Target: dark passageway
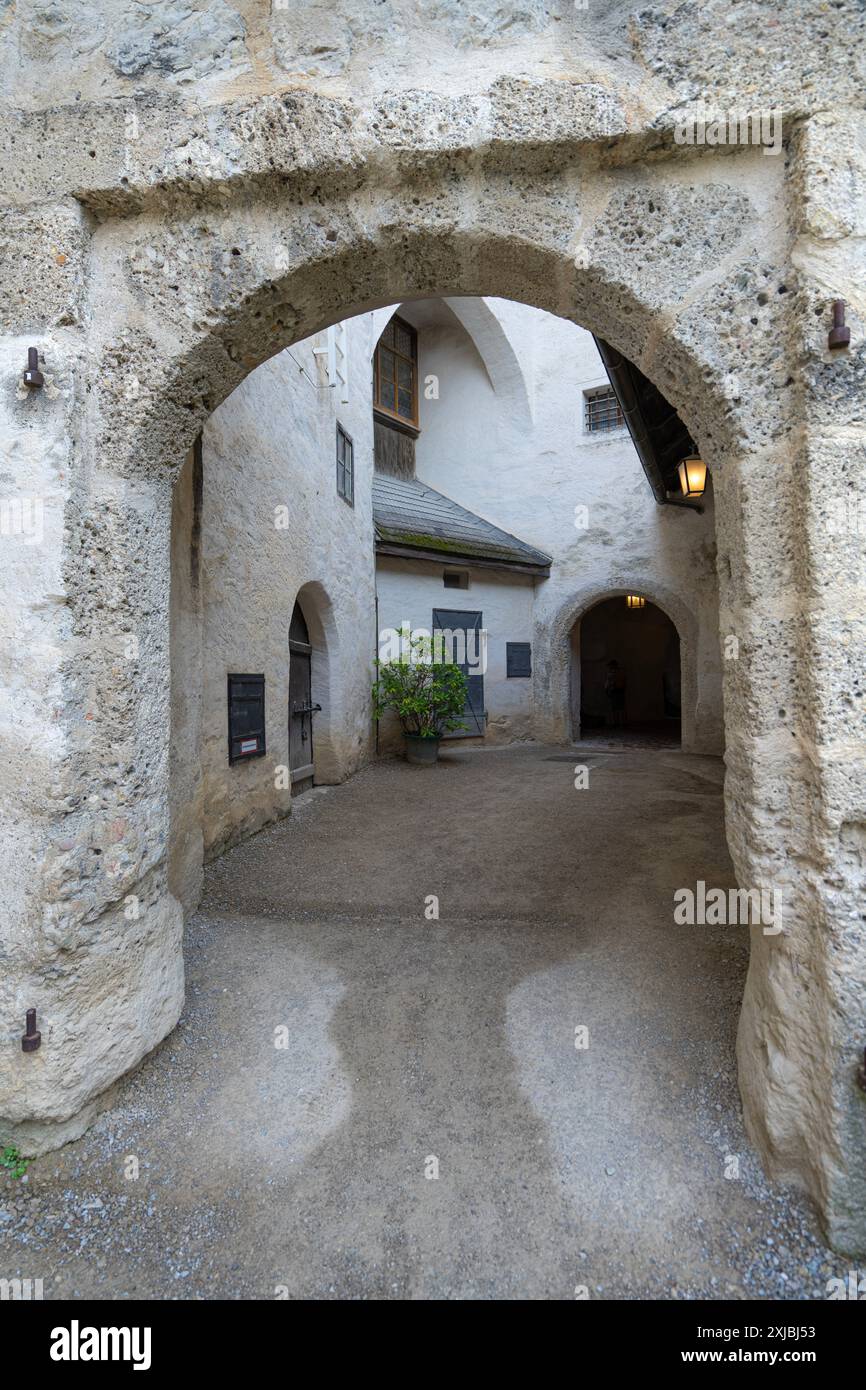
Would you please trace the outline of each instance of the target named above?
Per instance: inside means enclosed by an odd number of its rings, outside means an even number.
[[[675,626],[662,609],[641,595],[619,595],[601,601],[584,614],[572,633],[572,663],[574,736],[619,738],[628,743],[637,737],[661,744],[679,745],[681,726],[681,685],[680,640]]]

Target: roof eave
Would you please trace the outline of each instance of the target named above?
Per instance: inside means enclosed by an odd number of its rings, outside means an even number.
[[[543,562],[508,560],[451,550],[444,552],[383,540],[376,539],[376,553],[394,557],[427,561],[447,566],[458,565],[520,573],[532,577],[549,577],[552,561]]]

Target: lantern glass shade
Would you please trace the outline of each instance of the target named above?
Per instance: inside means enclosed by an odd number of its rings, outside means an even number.
[[[689,498],[699,498],[703,495],[706,486],[707,466],[698,456],[688,456],[679,463],[678,468],[681,490],[684,497]]]
[[[632,609],[640,609],[644,608],[646,602],[645,597],[633,594],[626,595],[627,608]]]

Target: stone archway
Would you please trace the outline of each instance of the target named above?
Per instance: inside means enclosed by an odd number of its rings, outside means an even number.
[[[750,150],[694,160],[663,137],[654,164],[643,164],[638,141],[600,157],[601,128],[550,127],[548,108],[530,105],[517,133],[504,118],[498,145],[470,99],[455,98],[442,113],[437,149],[416,160],[430,112],[405,97],[394,137],[381,128],[310,149],[291,101],[268,99],[226,119],[228,163],[206,159],[182,124],[184,158],[158,176],[109,155],[68,177],[93,226],[67,213],[51,230],[79,277],[49,283],[44,352],[53,392],[12,405],[13,428],[40,441],[41,457],[70,467],[53,490],[44,563],[29,588],[65,596],[39,614],[32,683],[53,697],[31,699],[30,728],[44,732],[44,777],[25,764],[13,766],[17,835],[44,870],[41,882],[12,884],[13,937],[4,995],[11,1018],[36,996],[47,1024],[41,1059],[25,1072],[18,1057],[2,1062],[0,1113],[32,1152],[82,1131],[107,1088],[175,1025],[183,999],[179,906],[168,890],[168,564],[172,477],[206,417],[246,374],[280,348],[350,314],[426,294],[515,298],[583,324],[632,359],[680,411],[715,475],[723,631],[737,635],[741,654],[727,674],[728,834],[741,884],[784,883],[791,906],[785,938],[756,939],[739,1040],[746,1117],[772,1171],[804,1182],[820,1202],[833,1237],[849,1247],[862,1240],[863,1122],[851,1071],[864,1027],[850,979],[862,968],[862,945],[849,938],[864,821],[832,729],[836,636],[808,608],[815,574],[791,559],[797,548],[820,568],[820,492],[813,467],[801,498],[793,465],[812,445],[810,385],[795,377],[783,355],[792,322],[810,335],[826,288],[811,282],[795,306],[785,208],[795,195],[778,164]],[[811,178],[808,150],[797,177]],[[761,332],[745,327],[763,312]]]
[[[698,668],[698,623],[693,613],[677,594],[654,583],[647,585],[646,578],[635,575],[625,577],[615,585],[597,583],[589,586],[563,604],[549,630],[539,633],[536,639],[536,650],[547,655],[537,663],[536,701],[541,707],[541,715],[552,741],[569,742],[570,683],[572,679],[572,655],[570,635],[574,627],[589,610],[603,600],[632,593],[642,594],[664,612],[676,628],[680,641],[682,697],[682,722],[681,743],[684,752],[719,752],[718,739],[711,733],[708,738],[700,726]]]

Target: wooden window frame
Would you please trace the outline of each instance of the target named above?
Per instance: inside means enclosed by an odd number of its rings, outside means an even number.
[[[386,422],[401,427],[407,432],[420,433],[418,387],[418,353],[417,330],[410,324],[395,314],[386,326],[397,325],[409,335],[412,342],[413,354],[412,358],[408,358],[394,348],[388,348],[398,360],[410,363],[412,378],[412,417],[405,416],[381,402],[380,353],[382,345],[382,336],[377,343],[373,357],[373,404],[374,414]]]

